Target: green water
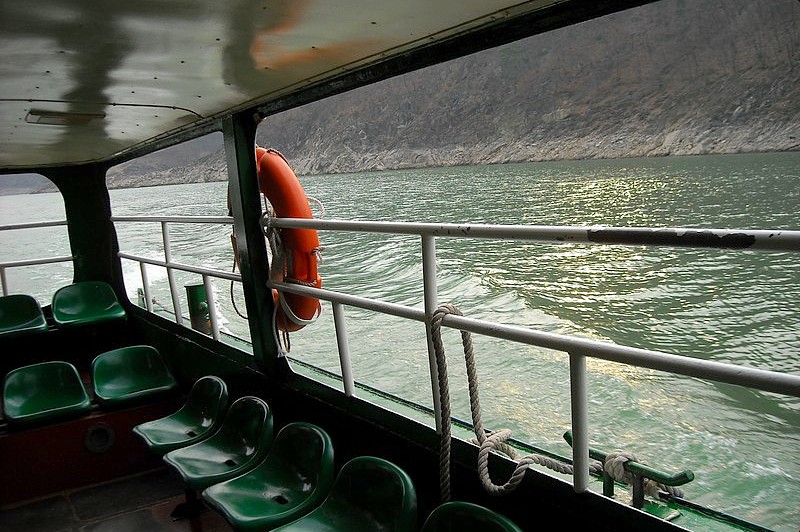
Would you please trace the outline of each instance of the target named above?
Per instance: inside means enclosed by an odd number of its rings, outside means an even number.
[[[437,239],[440,301],[455,303],[466,315],[689,356],[795,373],[800,371],[800,260],[791,254],[678,249]],[[303,180],[308,193],[323,201],[329,218],[508,224],[798,229],[797,211],[800,206],[800,154],[526,164],[313,177]],[[780,530],[796,530],[800,524],[800,459],[800,401],[601,361],[589,361],[591,444],[603,450],[625,449],[667,471],[694,470],[697,479],[685,489],[690,498]],[[565,355],[487,338],[475,338],[483,411],[493,428],[509,427],[516,437],[565,454],[570,453],[561,436],[569,426],[568,367]],[[420,241],[415,237],[354,236],[323,232],[325,251],[321,270],[328,288],[422,307]],[[355,378],[424,404],[431,405],[423,325],[352,310],[347,312]],[[329,311],[313,333],[293,336],[292,354],[338,372]],[[446,335],[455,415],[469,420],[468,400],[458,335]]]
[[[800,262],[796,254],[682,249],[437,239],[439,301],[455,303],[465,315],[682,355],[800,374]],[[307,192],[325,204],[326,218],[506,224],[800,229],[800,153],[500,165],[302,177]],[[690,468],[697,478],[684,489],[689,498],[783,532],[800,528],[800,400],[605,362],[589,360],[590,445],[606,451],[624,448],[657,468],[673,472]],[[510,427],[514,437],[563,454],[570,454],[561,434],[570,427],[568,367],[565,354],[478,336],[475,340],[484,421],[489,428]],[[324,249],[320,270],[326,288],[422,308],[421,243],[416,237],[323,232],[320,236]],[[347,308],[346,313],[355,379],[427,406],[432,404],[423,324]],[[114,214],[225,214],[225,183],[111,191]],[[229,229],[174,225],[173,230],[174,260],[231,270]],[[291,336],[291,356],[339,373],[331,308],[326,305],[318,322]],[[458,333],[446,330],[454,416],[470,418]],[[120,226],[122,250],[163,259],[158,227]],[[0,198],[2,224],[22,221],[53,195]],[[247,329],[231,304],[227,282],[214,283],[226,329],[245,336]],[[37,234],[19,258],[48,254],[55,245]],[[148,269],[155,296],[168,307],[164,271]],[[136,264],[123,263],[131,298],[141,284]],[[61,282],[60,271],[33,274],[33,283]],[[9,272],[11,286],[29,285],[24,276]],[[55,219],[48,209],[31,219]],[[180,284],[198,279],[179,275]]]

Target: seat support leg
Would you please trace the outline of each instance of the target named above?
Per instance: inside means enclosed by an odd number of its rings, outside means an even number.
[[[193,489],[189,488],[185,488],[185,501],[179,504],[175,507],[170,515],[173,521],[184,519],[191,519],[198,516],[207,510],[207,508],[201,499],[197,497],[197,492]]]

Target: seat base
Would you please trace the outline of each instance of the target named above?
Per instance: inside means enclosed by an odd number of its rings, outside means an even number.
[[[208,508],[202,500],[198,498],[195,490],[189,489],[185,489],[185,500],[179,504],[175,506],[170,515],[171,519],[175,521],[186,519],[193,519],[208,511]]]

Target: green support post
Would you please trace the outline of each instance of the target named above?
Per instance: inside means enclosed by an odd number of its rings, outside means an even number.
[[[185,285],[187,296],[191,325],[193,329],[208,335],[211,335],[211,326],[209,309],[204,284],[195,284]]]

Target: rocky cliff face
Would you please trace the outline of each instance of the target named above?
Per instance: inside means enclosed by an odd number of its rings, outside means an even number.
[[[259,130],[259,143],[283,151],[299,175],[399,168],[527,161],[800,150],[800,3],[793,0],[665,0],[388,80],[268,118]],[[189,148],[202,156],[173,153],[171,165],[162,154],[113,171],[108,182],[113,187],[222,180],[225,174],[220,138],[213,142],[199,141]]]
[[[800,2],[708,0],[661,2],[536,37],[377,84],[270,118],[261,131],[261,142],[281,150],[301,174],[409,167],[563,159],[604,158],[788,150],[800,148]]]

